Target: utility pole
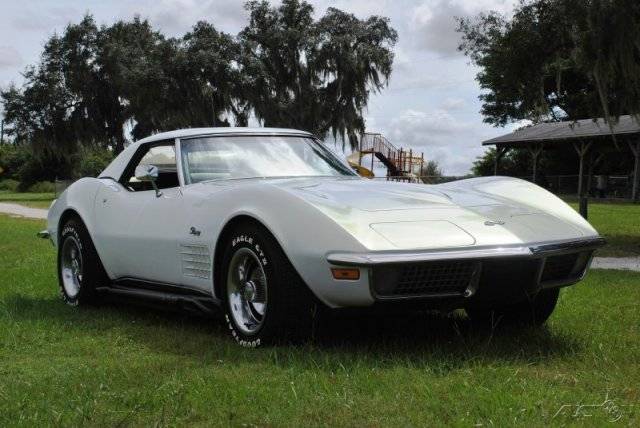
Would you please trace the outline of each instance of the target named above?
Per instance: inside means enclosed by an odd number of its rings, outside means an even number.
[[[0,145],[4,144],[4,120],[3,118],[0,122]]]

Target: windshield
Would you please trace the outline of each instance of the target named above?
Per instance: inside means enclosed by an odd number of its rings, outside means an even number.
[[[210,180],[234,179],[264,177],[336,176],[355,176],[354,172],[320,143],[311,138],[292,136],[255,136],[223,136],[181,140],[181,158],[186,184]]]

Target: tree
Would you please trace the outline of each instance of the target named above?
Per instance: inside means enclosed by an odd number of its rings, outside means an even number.
[[[438,178],[443,176],[443,174],[442,170],[440,166],[436,160],[428,160],[424,166],[422,171],[422,175],[430,177],[436,177]]]
[[[420,178],[424,183],[431,184],[439,182],[443,176],[443,172],[440,166],[436,160],[429,160],[423,165]]]
[[[501,159],[499,165],[498,175],[516,176],[523,177],[530,175],[532,168],[532,160],[531,156],[526,150],[516,149],[510,149]],[[496,148],[489,148],[485,153],[474,161],[471,170],[474,175],[479,176],[488,176],[494,174],[494,163],[496,155]],[[543,152],[539,163],[546,163],[546,156],[547,152]]]
[[[158,132],[179,128],[235,125],[246,126],[252,113],[266,126],[302,128],[323,137],[329,132],[355,143],[358,134],[364,130],[363,112],[371,92],[380,91],[390,78],[393,57],[392,48],[398,37],[386,18],[374,17],[362,20],[331,7],[318,21],[313,19],[313,8],[302,0],[284,0],[278,8],[272,8],[267,1],[250,1],[245,5],[250,12],[250,23],[238,36],[218,32],[213,24],[201,20],[184,37],[168,38],[138,17],[98,27],[90,14],[76,24],[69,24],[61,35],[55,34],[46,42],[39,63],[26,69],[21,87],[12,86],[0,92],[8,134],[16,144],[23,145],[33,152],[33,165],[24,168],[29,177],[39,174],[38,179],[70,176],[79,171],[93,171],[110,153],[116,154],[123,150],[129,135],[136,139]],[[78,158],[88,153],[97,154],[87,168],[78,165]]]
[[[240,53],[239,45],[231,36],[222,32],[218,32],[212,24],[202,21],[194,26],[191,32],[187,33],[181,41],[181,51],[182,57],[178,62],[183,68],[178,68],[178,73],[188,77],[179,82],[187,87],[182,89],[187,95],[188,108],[184,113],[186,121],[189,121],[191,126],[229,126],[231,117],[236,118],[236,124],[246,126],[248,118],[247,102],[242,99],[241,78],[237,59]]]
[[[69,120],[73,123],[74,137],[79,145],[105,149],[112,149],[116,154],[123,150],[125,141],[124,125],[131,115],[129,105],[123,97],[121,83],[114,77],[116,73],[108,60],[107,28],[97,28],[92,16],[86,15],[79,24],[68,24],[63,35],[64,57],[65,67],[64,78],[69,91],[75,102]],[[140,23],[136,18],[133,23]]]
[[[624,114],[640,114],[640,3],[634,0],[522,0],[510,20],[494,12],[480,15],[473,19],[459,19],[459,29],[463,38],[460,48],[481,69],[476,78],[484,92],[480,96],[484,121],[500,127],[512,121],[528,119],[534,122],[579,119],[604,116],[609,122]]]
[[[133,136],[137,139],[163,128],[162,124],[181,99],[172,99],[168,104],[166,92],[171,83],[170,78],[165,74],[166,63],[174,61],[175,52],[171,48],[171,44],[158,32],[154,31],[148,21],[136,17],[131,21],[119,21],[108,27],[103,27],[98,38],[98,63],[101,74],[109,84],[118,102],[113,105],[111,120],[113,127],[119,130],[119,134],[124,135],[124,126],[130,125]],[[120,137],[116,141],[115,153],[120,151]],[[163,104],[162,115],[158,114],[158,109]]]
[[[397,39],[397,32],[390,27],[388,19],[375,16],[362,20],[334,8],[329,8],[323,17],[317,21],[313,21],[313,7],[306,2],[297,0],[283,0],[281,7],[274,8],[266,1],[253,1],[246,3],[250,16],[249,24],[239,35],[242,52],[242,71],[245,76],[244,97],[265,126],[281,126],[307,130],[321,137],[331,132],[334,137],[339,136],[355,147],[358,135],[364,131],[363,110],[366,106],[371,92],[381,90],[387,82],[392,70],[393,55],[392,48]]]
[[[76,141],[73,137],[73,122],[69,119],[76,102],[68,87],[64,77],[65,69],[64,46],[61,38],[54,34],[45,45],[39,65],[27,68],[24,74],[25,84],[23,90],[12,86],[1,94],[5,110],[5,120],[12,126],[8,130],[17,144],[29,143],[33,151],[39,153],[39,157],[33,159],[35,165],[24,165],[23,168],[32,172],[42,167],[42,172],[35,175],[29,174],[34,180],[68,174],[71,169],[70,156],[76,149]]]

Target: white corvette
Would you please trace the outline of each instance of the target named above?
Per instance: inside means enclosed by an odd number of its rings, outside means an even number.
[[[477,178],[439,185],[408,184],[362,179],[307,132],[283,129],[211,128],[182,130],[155,135],[130,145],[96,178],[84,178],[71,185],[49,209],[47,235],[57,247],[60,290],[65,301],[72,305],[98,302],[108,294],[168,303],[174,306],[206,310],[218,305],[222,308],[234,339],[249,347],[308,333],[318,304],[329,308],[418,304],[426,308],[465,308],[471,319],[543,323],[553,311],[560,287],[578,282],[588,269],[594,250],[605,242],[589,224],[559,198],[529,182],[505,177]]]

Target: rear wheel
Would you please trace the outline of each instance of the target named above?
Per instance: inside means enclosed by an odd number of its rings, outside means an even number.
[[[465,308],[467,314],[472,321],[491,325],[504,324],[526,326],[538,326],[544,324],[550,316],[554,310],[559,296],[559,289],[542,290],[528,299],[518,303],[494,308]]]
[[[80,219],[72,218],[63,225],[59,243],[58,260],[58,277],[61,296],[66,303],[72,306],[97,303],[97,296],[96,287],[108,284],[108,278],[103,268],[88,231]]]
[[[219,292],[224,302],[225,318],[231,333],[237,342],[244,346],[253,347],[289,340],[299,340],[308,337],[311,331],[316,308],[312,294],[297,273],[276,241],[262,226],[249,222],[238,225],[225,241]]]

